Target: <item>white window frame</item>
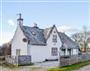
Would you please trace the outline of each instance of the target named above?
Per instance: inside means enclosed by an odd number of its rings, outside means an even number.
[[[58,48],[54,47],[52,48],[51,49],[51,55],[54,56],[58,56]]]
[[[57,41],[57,35],[53,35],[52,41],[56,43]]]
[[[20,49],[16,49],[16,55],[19,56],[20,54]]]

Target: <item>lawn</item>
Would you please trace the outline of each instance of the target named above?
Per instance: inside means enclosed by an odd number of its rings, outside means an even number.
[[[74,64],[67,66],[55,68],[48,69],[48,71],[69,71],[76,70],[82,67],[90,64],[90,59],[89,61],[79,62],[81,63]]]

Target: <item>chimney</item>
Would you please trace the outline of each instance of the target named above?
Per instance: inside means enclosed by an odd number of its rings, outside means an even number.
[[[34,28],[38,28],[36,23],[34,23]]]
[[[21,26],[23,25],[23,18],[21,16],[23,15],[20,13],[18,14],[19,18],[17,20],[18,25]]]

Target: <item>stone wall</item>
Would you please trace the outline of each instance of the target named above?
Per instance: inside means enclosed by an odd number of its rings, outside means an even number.
[[[31,62],[31,56],[27,55],[22,55],[18,56],[6,56],[5,59],[6,62],[14,65],[19,65],[30,64]]]
[[[62,57],[60,59],[60,66],[65,66],[77,63],[90,60],[90,54],[84,54],[80,55],[72,56],[66,58]]]
[[[30,64],[31,62],[31,56],[27,55],[28,56],[23,55],[21,56],[19,56],[18,59],[18,64],[22,65],[26,64]]]

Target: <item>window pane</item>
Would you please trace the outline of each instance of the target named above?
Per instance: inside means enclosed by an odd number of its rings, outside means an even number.
[[[16,49],[16,55],[20,55],[20,49]]]
[[[52,40],[53,42],[57,42],[57,35],[53,35],[53,39]]]
[[[53,55],[51,56],[57,56],[58,54],[58,49],[56,48],[52,48],[51,54]]]

